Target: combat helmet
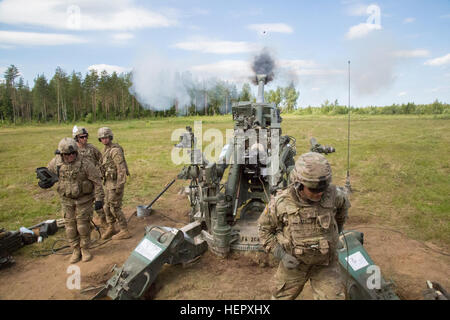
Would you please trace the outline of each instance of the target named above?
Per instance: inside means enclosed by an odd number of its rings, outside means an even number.
[[[113,135],[112,130],[108,127],[103,127],[98,130],[98,138],[99,142],[101,142],[101,138],[104,138],[109,137],[111,142],[113,139]]]
[[[73,128],[73,139],[74,137],[75,141],[78,141],[78,136],[81,135],[85,135],[89,136],[87,129],[83,127],[77,127],[76,124]]]
[[[295,184],[301,184],[305,186],[310,189],[319,190],[317,191],[324,190],[331,183],[332,179],[332,174],[331,167],[327,159],[322,155],[318,153],[314,152],[310,152],[301,155],[296,161],[295,166],[290,175],[290,182],[293,182]]]
[[[59,142],[58,147],[58,149],[56,153],[61,154],[68,154],[74,152],[78,152],[78,147],[74,139],[70,138],[66,137],[68,138],[64,138]]]

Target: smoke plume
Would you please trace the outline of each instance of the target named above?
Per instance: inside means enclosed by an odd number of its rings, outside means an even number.
[[[257,85],[256,75],[260,75],[263,74],[267,75],[266,84],[274,79],[274,74],[276,66],[274,59],[267,48],[264,48],[261,53],[255,56],[252,65],[252,69],[255,73],[255,77],[252,77],[252,82]]]

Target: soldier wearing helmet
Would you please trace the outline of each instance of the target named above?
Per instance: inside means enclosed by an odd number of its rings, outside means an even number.
[[[113,138],[113,134],[110,128],[106,127],[103,127],[98,130],[98,139],[105,147],[102,153],[102,157],[101,170],[103,175],[105,190],[105,204],[104,208],[108,225],[107,231],[103,234],[102,239],[107,239],[111,238],[115,240],[126,239],[131,237],[128,228],[127,221],[122,211],[122,202],[127,175],[129,175],[128,169],[124,154],[123,148],[118,143],[112,143]],[[119,234],[115,229],[115,222],[117,221],[120,228]]]
[[[73,137],[77,144],[78,148],[78,154],[92,161],[95,166],[99,168],[101,164],[101,159],[102,155],[100,151],[92,144],[88,143],[88,139],[89,135],[87,129],[83,127],[74,126],[73,131]],[[99,222],[100,226],[106,228],[107,223],[105,214],[103,208],[96,210],[96,212],[99,218]]]
[[[73,251],[69,261],[71,263],[75,263],[82,259],[83,263],[92,259],[92,255],[89,251],[90,239],[90,221],[93,211],[93,203],[95,198],[95,207],[97,209],[103,206],[104,195],[102,184],[101,174],[98,168],[93,165],[89,160],[79,156],[77,143],[71,138],[65,138],[60,141],[56,155],[50,162],[47,167],[53,173],[58,176],[57,192],[60,196],[63,215],[64,215],[66,236],[69,243]]]
[[[309,152],[300,156],[290,174],[290,185],[273,197],[259,219],[259,234],[261,243],[267,253],[271,253],[281,261],[272,283],[272,299],[295,299],[301,292],[309,279],[315,299],[345,299],[345,295],[339,268],[337,254],[338,235],[342,229],[348,214],[350,203],[345,192],[341,188],[331,184],[332,174],[330,165],[325,157],[319,153]]]

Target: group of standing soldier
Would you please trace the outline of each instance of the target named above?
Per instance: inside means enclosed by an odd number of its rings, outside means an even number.
[[[72,253],[69,262],[74,263],[81,261],[86,262],[92,260],[92,254],[89,250],[90,243],[91,223],[94,208],[98,215],[101,227],[107,230],[101,235],[104,240],[111,238],[115,241],[132,237],[128,230],[127,221],[122,210],[122,202],[128,169],[123,150],[119,144],[113,142],[113,134],[110,128],[106,127],[98,129],[98,140],[105,146],[102,153],[95,146],[87,142],[89,137],[88,131],[84,128],[74,127],[73,138],[64,138],[59,142],[56,155],[47,166],[49,170],[58,177],[57,191],[60,195],[62,211],[65,222],[66,237],[72,249]],[[117,220],[120,231],[116,229],[115,224]]]
[[[272,283],[272,299],[295,299],[301,292],[306,282],[310,281],[315,299],[345,299],[344,288],[341,278],[337,257],[338,235],[343,229],[350,204],[345,190],[332,184],[331,166],[322,154],[310,152],[300,156],[289,176],[290,185],[273,196],[258,220],[260,241],[266,251],[281,261]],[[91,222],[94,207],[99,217],[101,225],[107,228],[101,239],[126,239],[131,237],[128,231],[127,222],[121,209],[126,178],[129,174],[122,147],[112,142],[113,136],[111,129],[105,127],[98,129],[98,139],[105,146],[102,153],[91,144],[87,143],[88,133],[84,127],[74,131],[73,138],[63,138],[58,146],[57,155],[48,165],[48,169],[58,176],[59,180],[57,190],[60,195],[62,208],[65,220],[66,236],[73,250],[69,263],[92,260],[92,255],[89,251]],[[116,220],[121,230],[118,234],[115,228]]]

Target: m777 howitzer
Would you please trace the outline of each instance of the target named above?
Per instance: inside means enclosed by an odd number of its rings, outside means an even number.
[[[259,241],[257,220],[272,195],[289,184],[289,175],[295,164],[296,147],[294,138],[289,136],[281,136],[281,119],[279,111],[274,104],[264,102],[264,87],[266,76],[258,75],[258,96],[256,103],[246,102],[235,103],[232,108],[233,119],[235,123],[233,139],[231,143],[224,146],[217,162],[209,162],[202,153],[191,127],[187,127],[176,147],[189,150],[190,163],[183,168],[177,178],[191,181],[186,191],[191,209],[189,213],[190,224],[180,229],[155,226],[147,226],[144,237],[121,268],[116,268],[113,276],[95,298],[107,295],[113,299],[140,299],[154,281],[163,264],[186,263],[198,257],[208,249],[219,257],[226,257],[231,250],[242,251],[263,251]],[[362,233],[345,230],[341,236],[341,246],[338,250],[339,260],[348,281],[348,297],[352,299],[384,299],[396,297],[383,280],[381,289],[368,289],[365,282],[367,278],[365,271],[374,264],[362,245]],[[335,151],[333,147],[319,145],[313,137],[310,142],[312,151],[328,154]],[[226,181],[222,182],[227,168],[228,174]]]

